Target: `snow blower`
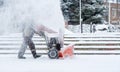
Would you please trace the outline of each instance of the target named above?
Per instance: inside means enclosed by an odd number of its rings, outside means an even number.
[[[49,49],[48,53],[48,57],[51,59],[58,59],[59,57],[58,53],[61,49],[61,47],[60,43],[59,43],[57,38],[50,38],[50,42],[48,44]]]
[[[45,32],[47,33],[45,33],[47,46],[48,48],[48,57],[51,59],[55,59],[69,57],[67,56],[72,57],[73,56],[74,44],[71,44],[67,46],[64,46],[64,35],[62,31],[63,30],[59,30],[59,33],[52,33],[54,34],[50,33]]]
[[[50,38],[50,40],[48,44],[49,49],[47,50],[49,50],[48,53],[48,57],[51,59],[57,59],[61,58],[72,57],[74,53],[73,50],[74,52],[74,44],[70,44],[67,46],[63,48],[61,48],[61,44],[58,42],[58,38]]]

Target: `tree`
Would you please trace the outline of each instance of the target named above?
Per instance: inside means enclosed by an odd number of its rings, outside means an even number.
[[[81,0],[82,4],[81,2],[82,6],[81,4],[82,8],[82,13],[81,11],[82,15],[81,16],[83,21],[82,22],[82,23],[87,24],[93,23],[96,24],[104,23],[105,19],[103,18],[105,18],[105,14],[106,10],[103,0]]]
[[[62,1],[61,5],[63,13],[64,19],[69,22],[67,23],[70,24],[74,25],[79,24],[79,0],[60,0]]]
[[[81,10],[82,23],[87,24],[93,23],[96,24],[104,23],[105,19],[103,19],[107,16],[106,11],[106,10],[103,0],[81,0],[82,7],[81,9],[82,11]],[[79,19],[80,21],[79,17],[80,19],[79,15],[80,16],[79,14],[80,8],[79,2],[80,0],[62,0],[62,5],[61,3],[63,13],[65,20],[69,22],[69,24],[70,24],[74,25],[79,24]]]

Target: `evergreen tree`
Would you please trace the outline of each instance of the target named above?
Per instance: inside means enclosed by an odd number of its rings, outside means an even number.
[[[65,20],[69,22],[67,23],[70,24],[74,25],[79,24],[79,0],[62,0],[62,4],[60,5],[62,5],[62,9]]]
[[[81,2],[82,6],[82,16],[81,14],[82,18],[82,23],[87,24],[93,23],[96,24],[104,23],[105,19],[104,20],[105,16],[105,13],[106,11],[103,0],[81,0],[82,4]]]
[[[82,23],[87,24],[93,23],[96,24],[104,23],[105,19],[106,15],[107,17],[106,11],[107,11],[104,5],[104,4],[103,0],[81,0],[82,12],[81,10]],[[74,25],[79,24],[79,20],[81,20],[79,18],[80,14],[79,16],[80,7],[79,2],[80,0],[62,0],[62,4],[60,5],[62,5],[62,9],[65,20],[69,22],[67,23]]]

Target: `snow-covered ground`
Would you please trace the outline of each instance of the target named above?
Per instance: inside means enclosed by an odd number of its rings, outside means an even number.
[[[50,59],[46,56],[42,56],[41,58],[35,59],[30,55],[24,55],[28,58],[23,60],[17,58],[17,55],[7,55],[1,54],[0,57],[0,72],[120,72],[120,55],[79,55],[72,57],[74,58],[58,59]],[[5,6],[1,7],[0,18],[0,33],[3,33],[8,31],[11,32],[15,30],[14,28],[17,27],[21,26],[24,21],[29,20],[31,17],[36,23],[45,24],[50,23],[49,25],[52,27],[56,26],[54,27],[56,28],[60,26],[58,26],[52,25],[55,24],[59,25],[64,23],[60,9],[60,5],[59,0],[20,0],[4,0],[5,2]],[[73,34],[75,35],[71,35],[71,37],[74,36],[74,37],[83,36],[87,36],[91,37],[92,36],[96,37],[100,36],[100,35],[92,34],[83,34],[79,35]],[[72,34],[70,31],[66,30],[65,30],[67,34]],[[18,36],[21,37],[21,35],[15,34],[14,37]],[[1,35],[1,39],[2,41],[5,36],[3,36],[3,39]],[[116,33],[115,37],[120,35]],[[104,34],[101,34],[102,37]],[[12,38],[12,35],[8,35],[11,36]],[[64,28],[63,25],[62,27]],[[11,47],[13,46],[8,46]],[[110,34],[109,36],[111,36]],[[82,43],[84,43],[83,41]],[[51,9],[53,10],[50,10]]]
[[[27,57],[27,59],[17,59],[15,55],[12,56],[8,55],[4,56],[0,55],[0,72],[120,72],[120,56],[118,55],[105,55],[107,56],[103,55],[104,56],[100,55],[99,56],[97,55],[87,55],[75,56],[72,58],[60,59],[56,60],[56,59],[54,60],[50,59],[46,56],[42,56],[42,57],[37,59],[33,59],[30,55],[25,57]]]

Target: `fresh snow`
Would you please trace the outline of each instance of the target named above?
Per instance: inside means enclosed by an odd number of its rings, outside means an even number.
[[[24,55],[28,58],[26,59],[19,59],[17,58],[17,54],[0,54],[0,72],[120,72],[120,55],[75,55],[72,57],[68,57],[64,59],[49,59],[47,55],[43,55],[41,58],[35,59],[33,58],[31,54],[30,55],[26,54]],[[75,39],[81,40],[78,38],[80,37],[102,37],[100,36],[107,37],[118,37],[119,33],[116,33],[112,34],[105,35],[87,34],[70,34],[65,36],[72,37],[79,37]],[[113,51],[97,51],[92,50],[88,51],[75,51],[75,53],[120,53],[120,51],[117,50]],[[21,38],[22,35],[18,33],[18,34],[12,34],[9,36],[17,39]],[[17,53],[18,50],[13,50],[5,51],[7,50],[2,50],[0,53],[4,52],[13,53]],[[14,46],[10,46],[8,45],[9,48],[19,48],[20,46],[18,45]],[[0,38],[2,41],[2,37],[5,38],[10,38],[7,36],[1,36]],[[30,50],[27,50],[26,53],[30,53]],[[104,46],[105,48],[109,48],[109,46]],[[119,46],[113,46],[113,48],[115,47],[119,48]],[[88,48],[91,46],[86,46],[86,48]],[[79,41],[79,42],[84,43],[83,41]],[[42,52],[38,51],[36,52],[40,53]],[[44,51],[45,54],[48,51]],[[43,46],[38,46],[41,47],[45,47]],[[2,48],[5,46],[1,47]],[[101,47],[103,46],[98,46]],[[37,35],[36,37],[38,37]],[[67,43],[69,43],[68,41]],[[92,47],[94,47],[93,45]]]
[[[74,56],[73,58],[59,59],[55,60],[50,59],[46,56],[42,56],[42,57],[37,59],[33,59],[32,56],[27,56],[26,55],[27,59],[17,59],[17,58],[14,54],[13,56],[5,55],[7,56],[3,55],[4,56],[0,55],[0,71],[3,72],[120,72],[120,56],[118,55],[98,55],[100,56],[96,55],[92,55],[86,56],[88,55]]]
[[[63,59],[49,59],[47,55],[43,55],[41,58],[35,59],[33,58],[31,54],[30,55],[26,54],[24,55],[28,58],[26,59],[19,59],[17,58],[17,54],[12,55],[11,53],[10,55],[8,54],[4,55],[4,54],[0,54],[0,72],[120,72],[120,55],[73,55],[75,56],[68,58],[70,57]],[[75,39],[81,40],[78,38],[80,37],[102,37],[100,36],[107,37],[112,37],[116,39],[115,37],[119,37],[119,33],[113,33],[115,34],[111,34],[105,35],[106,34],[101,35],[91,34],[70,34],[65,36],[72,37],[79,37]],[[120,53],[120,51],[117,50],[113,51],[96,51],[90,50],[92,51],[75,51],[75,53]],[[17,53],[18,50],[8,50],[10,51],[2,50],[4,51],[0,51],[0,53],[4,52],[13,53]],[[18,39],[21,38],[22,35],[18,33],[19,34],[10,35],[10,37],[17,37]],[[1,36],[1,38],[0,39],[5,38],[10,38],[7,36]],[[10,46],[8,45],[9,48],[15,48],[14,46]],[[21,46],[17,45],[16,44],[16,48],[18,48]],[[30,50],[29,50],[25,52],[28,53],[30,53]],[[109,48],[109,46],[104,46],[105,48]],[[115,47],[119,48],[119,46],[113,46],[113,48]],[[80,41],[78,42],[84,43],[86,43],[82,41]],[[86,48],[90,47],[91,46],[86,46]],[[42,53],[38,51],[36,51],[39,53]],[[47,52],[45,51],[44,51],[45,53]],[[68,43],[70,42],[65,42]],[[103,42],[106,43],[108,42]],[[45,46],[40,46],[43,47]],[[103,46],[98,46],[101,47]],[[36,37],[38,37],[37,35]],[[87,43],[89,43],[88,41]],[[94,43],[93,41],[92,43]],[[93,45],[92,47],[94,47]],[[3,48],[2,46],[1,48]]]
[[[36,59],[33,58],[31,54],[29,55],[25,54],[25,57],[26,55],[27,59],[19,59],[17,58],[17,54],[13,55],[9,55],[0,54],[0,72],[120,72],[120,55],[75,55],[74,57],[62,59],[49,59],[48,56],[44,55],[40,58]],[[5,3],[4,7],[1,7],[0,18],[0,33],[8,32],[14,32],[20,29],[16,26],[21,27],[24,22],[25,21],[27,20],[28,21],[33,18],[36,23],[43,24],[49,24],[49,26],[56,28],[58,28],[62,26],[64,22],[62,16],[60,9],[60,0],[4,0],[5,2]],[[112,37],[116,40],[115,36],[116,37],[119,37],[120,34],[118,33],[104,33],[86,34],[76,34],[71,32],[67,30],[65,30],[65,36],[68,37],[77,37],[74,39],[80,40],[79,43],[88,43],[90,42],[80,41],[84,39],[83,38],[87,37],[91,38],[88,40],[95,40],[97,36],[98,37]],[[22,37],[21,39],[22,35],[21,33],[16,33],[18,34],[12,34],[8,36],[7,34],[3,36],[0,36],[0,43],[4,44],[7,43],[8,43],[7,40],[17,40],[15,39],[19,40],[18,43],[21,43]],[[95,52],[102,53],[120,53],[120,51],[94,51],[90,50],[92,51],[75,51],[81,53],[87,52],[85,53],[97,53]],[[8,45],[2,45],[4,46],[0,46],[0,48],[18,48],[21,46],[19,45],[10,46]],[[1,50],[0,53],[8,52],[10,51],[11,53],[13,52],[17,53],[18,50],[12,50],[7,51],[5,50]],[[47,47],[45,46],[40,46],[40,45],[36,47]],[[115,47],[119,48],[119,46],[113,46],[111,47]],[[108,46],[104,46],[105,48],[109,48]],[[25,51],[28,53],[30,53],[30,49],[29,51]],[[67,44],[72,43],[70,42],[66,42]],[[53,24],[57,24],[58,26],[53,25]],[[92,46],[93,48],[97,46]],[[104,42],[102,43],[106,43],[108,42]],[[35,37],[34,40],[36,40]],[[107,39],[108,38],[104,39],[107,40]],[[112,43],[114,42],[115,44],[114,40]],[[88,48],[88,46],[85,47]],[[34,36],[37,37],[39,36]],[[6,40],[6,41],[2,41],[5,40]],[[43,43],[45,42],[40,42]],[[91,42],[94,43],[96,42]]]

